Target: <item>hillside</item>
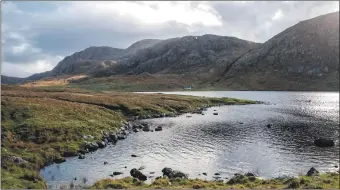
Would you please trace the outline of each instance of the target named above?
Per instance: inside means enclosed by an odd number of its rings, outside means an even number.
[[[222,78],[218,81],[217,86],[227,86],[232,89],[261,90],[339,90],[339,12],[335,12],[303,21],[285,30],[272,38],[259,47],[242,56],[230,64],[226,69]]]
[[[25,78],[12,77],[1,75],[1,84],[19,84],[24,82],[25,80]]]
[[[149,48],[143,49],[127,59],[122,61],[120,66],[114,68],[117,73],[126,73],[137,74],[145,72],[151,73],[176,74],[201,74],[207,72],[211,74],[217,73],[221,68],[225,68],[227,62],[236,58],[237,57],[258,46],[259,44],[252,42],[243,40],[233,37],[229,37],[213,35],[204,35],[202,36],[187,36],[180,38],[174,38],[162,41]]]

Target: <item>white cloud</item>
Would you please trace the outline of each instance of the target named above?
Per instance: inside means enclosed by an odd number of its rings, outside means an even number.
[[[15,6],[17,5],[9,1],[7,1],[3,3],[3,6],[6,6],[6,8],[2,8],[2,13],[8,13],[13,14],[11,13],[18,14],[23,14],[23,12],[19,9],[17,8],[19,7]]]
[[[279,10],[275,12],[275,14],[272,18],[272,20],[279,20],[284,16],[281,10],[279,8]]]
[[[129,20],[138,24],[161,24],[170,21],[175,21],[178,23],[189,25],[197,24],[201,24],[205,26],[221,26],[222,24],[219,16],[207,2],[199,2],[198,6],[194,7],[191,6],[190,2],[178,2],[174,3],[170,2],[130,2],[119,1],[115,2],[73,2],[66,8],[58,10],[66,16],[72,15],[78,17],[86,14],[87,16],[92,15],[96,18],[107,18],[107,23],[109,23],[113,20],[120,18]]]
[[[54,57],[50,57],[46,59],[37,60],[33,62],[26,62],[22,64],[17,64],[19,63],[13,64],[14,63],[5,62],[2,64],[1,73],[3,75],[10,76],[23,77],[27,77],[33,74],[48,71],[53,69],[57,63],[63,59],[63,57],[61,56],[56,56]]]
[[[24,44],[21,44],[17,46],[13,46],[12,49],[12,53],[15,54],[19,54],[25,52],[23,51],[27,51],[27,50],[30,46],[30,45],[26,43],[22,43]]]

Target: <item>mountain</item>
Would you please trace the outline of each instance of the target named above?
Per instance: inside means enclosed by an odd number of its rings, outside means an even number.
[[[151,47],[156,44],[162,41],[163,40],[155,39],[143,39],[145,40],[141,40],[134,43],[125,50],[126,51],[125,54],[127,55],[131,55],[142,49],[143,49]]]
[[[1,84],[19,84],[24,82],[25,80],[25,78],[12,77],[8,76],[1,75]]]
[[[148,48],[142,49],[126,59],[121,61],[119,65],[111,68],[117,74],[122,74],[127,73],[134,74],[138,74],[146,72],[154,74],[156,73],[169,74],[197,74],[208,73],[213,74],[225,67],[228,62],[254,48],[259,46],[259,44],[233,37],[229,37],[213,35],[204,35],[202,36],[187,36],[179,38],[175,38],[164,40]]]
[[[104,46],[100,47],[91,47],[66,57],[51,71],[36,74],[29,77],[24,80],[38,80],[44,78],[62,75],[85,75],[89,76],[80,81],[85,85],[90,86],[96,84],[91,82],[102,82],[106,80],[105,84],[112,86],[119,76],[129,82],[128,76],[149,76],[142,84],[147,84],[150,77],[154,82],[155,86],[166,86],[167,80],[160,80],[161,76],[171,78],[173,83],[183,84],[190,83],[211,89],[215,88],[233,90],[339,90],[339,11],[300,22],[278,34],[263,44],[256,43],[232,37],[212,35],[194,36],[187,36],[163,40],[151,39],[140,40],[125,49],[121,49]],[[14,83],[21,80],[4,78],[4,82]],[[94,79],[100,77],[104,78],[110,76],[118,76],[108,80]],[[127,85],[123,80],[120,84]],[[183,75],[187,78],[182,80]],[[178,77],[176,81],[173,76]]]
[[[339,90],[339,12],[335,12],[303,21],[285,30],[272,38],[257,48],[234,60],[225,70],[217,85],[225,86],[231,89],[258,90]]]

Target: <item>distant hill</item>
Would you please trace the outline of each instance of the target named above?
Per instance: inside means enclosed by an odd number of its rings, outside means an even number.
[[[339,90],[339,12],[335,12],[303,21],[285,30],[272,38],[259,47],[242,56],[237,59],[226,68],[222,77],[217,85],[227,86],[232,89],[263,90]]]
[[[25,78],[12,77],[8,76],[1,75],[1,84],[19,84],[24,82],[25,80]]]

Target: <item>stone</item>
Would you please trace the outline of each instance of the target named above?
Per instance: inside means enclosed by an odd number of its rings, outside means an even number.
[[[314,140],[314,145],[321,147],[333,147],[335,145],[333,140],[329,139],[320,138],[316,140]]]
[[[319,172],[313,167],[311,168],[310,168],[306,175],[307,176],[314,176],[319,174]]]

